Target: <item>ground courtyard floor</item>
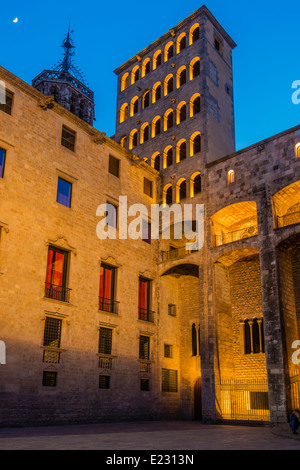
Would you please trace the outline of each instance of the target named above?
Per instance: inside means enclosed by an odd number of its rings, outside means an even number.
[[[197,451],[202,450],[298,450],[300,446],[300,435],[292,435],[287,426],[280,428],[243,426],[217,425],[204,425],[198,422],[176,421],[144,422],[107,423],[87,425],[52,427],[18,428],[0,428],[0,450],[102,450],[105,457],[110,458],[120,455],[131,455],[138,458],[138,451],[155,451],[150,453],[158,456],[156,451],[160,451],[164,455],[171,455],[172,451],[186,451],[184,457],[194,458],[194,465],[197,461]],[[149,457],[141,453],[141,460]],[[144,468],[144,464],[137,467]],[[132,449],[132,454],[128,453]]]

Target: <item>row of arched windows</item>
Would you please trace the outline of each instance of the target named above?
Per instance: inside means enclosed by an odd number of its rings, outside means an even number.
[[[141,103],[142,109],[147,108],[150,104],[152,94],[152,103],[156,103],[163,95],[166,96],[174,90],[174,78],[176,79],[176,87],[179,88],[185,84],[187,80],[187,66],[181,66],[178,70],[175,76],[175,78],[173,74],[168,74],[163,83],[161,82],[156,82],[153,86],[151,91],[148,89],[143,92],[141,99]],[[123,103],[120,108],[120,123],[124,122],[129,116],[131,117],[138,113],[139,109],[139,97],[135,95],[132,99],[130,103]],[[189,68],[190,72],[190,81],[200,74],[200,59],[197,57],[191,61]]]
[[[154,54],[152,60],[152,70],[157,69],[163,62],[166,62],[172,58],[176,54],[178,54],[187,47],[187,44],[192,45],[195,41],[199,39],[200,35],[200,31],[198,22],[191,27],[188,35],[184,32],[180,34],[175,42],[171,41],[168,42],[163,50],[157,50]],[[142,78],[151,72],[151,60],[148,56],[142,63],[141,68],[137,64],[130,72],[126,72],[121,79],[121,92],[128,88],[130,84],[135,84],[140,78],[140,74]]]
[[[189,197],[192,198],[201,193],[202,186],[201,176],[201,172],[195,172],[190,178],[189,180],[182,178],[178,180],[175,186],[170,183],[165,186],[163,190],[163,205],[172,205],[174,202],[179,203],[183,200]]]

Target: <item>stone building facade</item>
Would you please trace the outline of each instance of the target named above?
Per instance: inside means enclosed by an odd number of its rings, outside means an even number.
[[[203,7],[118,69],[118,105],[116,135],[111,139],[65,107],[0,67],[0,78],[7,87],[7,105],[0,105],[0,338],[5,346],[5,360],[0,358],[0,426],[93,422],[132,419],[202,419],[203,423],[229,420],[280,423],[286,422],[291,409],[299,406],[299,369],[295,345],[299,338],[300,292],[300,125],[235,153],[231,53],[235,44],[206,8]],[[171,238],[149,238],[153,204],[169,206],[172,202],[204,207],[204,245],[186,249],[186,240],[175,238],[176,219],[171,219]],[[196,56],[200,58],[199,75],[143,109],[138,107],[137,113],[120,122],[120,110],[136,96],[141,104],[144,93],[158,82],[165,83],[165,77],[190,64]],[[172,109],[175,120],[180,102],[186,102],[186,119],[140,144],[130,149],[130,133],[138,124],[139,136],[142,125]],[[142,203],[148,211],[144,216],[142,239],[121,238],[122,197],[127,196],[127,208]],[[100,239],[97,228],[105,213],[97,208],[106,204],[108,227],[116,229],[117,239]],[[141,73],[150,61],[156,67],[131,85],[126,79],[139,64]],[[187,44],[164,63],[165,50],[172,40],[176,47],[185,36]],[[176,144],[186,139],[186,157],[176,160]],[[190,116],[191,98],[200,95],[200,112]],[[193,154],[191,136],[196,132],[200,134],[201,149]],[[173,147],[172,163],[168,166],[165,148]],[[158,51],[162,51],[162,61],[158,66]]]

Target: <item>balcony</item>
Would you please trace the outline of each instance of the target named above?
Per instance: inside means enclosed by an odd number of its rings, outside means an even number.
[[[112,299],[108,299],[103,297],[99,297],[99,310],[109,313],[116,314],[120,313],[119,312],[119,302],[117,302]]]
[[[214,235],[213,238],[212,243],[213,247],[216,247],[235,242],[243,239],[252,237],[258,234],[258,229],[256,225],[251,226],[243,228],[235,231],[219,234]]]
[[[154,314],[155,312],[148,309],[138,308],[138,316],[139,320],[141,320],[149,322],[154,323]]]
[[[186,246],[176,248],[172,248],[168,251],[163,251],[161,252],[162,262],[164,262],[184,257],[185,256],[195,253],[199,251],[196,245],[197,244],[193,245],[190,245],[188,249]]]
[[[45,282],[45,297],[51,299],[69,303],[71,289],[68,288],[63,286],[56,285],[49,283]]]

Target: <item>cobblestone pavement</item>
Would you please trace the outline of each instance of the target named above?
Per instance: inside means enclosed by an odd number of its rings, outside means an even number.
[[[0,428],[0,450],[103,450],[107,451],[138,450],[175,450],[292,450],[300,450],[300,436],[296,436],[286,433],[274,433],[272,429],[268,427],[234,426],[224,425],[203,425],[198,422],[165,422],[110,423],[100,424],[71,426],[24,428]]]

